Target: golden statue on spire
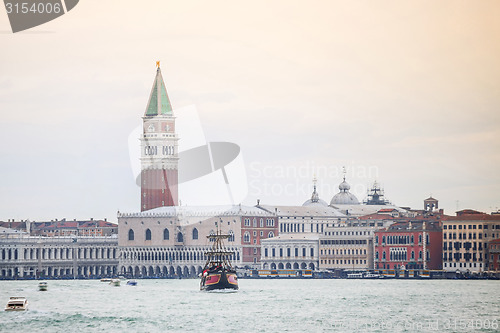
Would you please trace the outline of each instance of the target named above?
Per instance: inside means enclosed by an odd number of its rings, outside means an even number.
[[[160,61],[156,61],[156,65],[158,69],[160,66]]]

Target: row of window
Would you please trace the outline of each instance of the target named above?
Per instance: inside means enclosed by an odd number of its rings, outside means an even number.
[[[457,239],[457,233],[445,233],[444,231],[443,235],[443,239]],[[463,240],[467,239],[467,233],[458,233],[458,239],[460,240],[465,239]],[[468,239],[476,239],[476,233],[469,233],[468,235]],[[482,233],[478,233],[477,236],[478,239],[482,239],[483,234]],[[487,238],[487,234],[485,232],[484,237]]]
[[[162,251],[158,252],[146,251],[127,251],[123,253],[123,259],[127,260],[148,261],[166,261],[170,262],[181,261],[202,261],[206,260],[205,251],[194,251],[196,252],[188,251]],[[240,253],[235,250],[233,255],[229,257],[230,260],[239,261],[240,259]]]
[[[472,242],[443,242],[443,250],[450,250],[450,251],[454,249],[457,251],[462,248],[463,248],[467,251],[472,249],[474,251],[478,251],[476,250],[482,251],[483,249],[483,243],[479,242],[480,243]],[[484,243],[484,247],[486,250],[487,246],[487,243]]]
[[[266,218],[265,222],[265,226],[268,227],[273,227],[275,226],[275,222],[274,218]],[[251,226],[251,219],[249,218],[245,218],[244,221],[244,226],[249,227]],[[264,220],[265,219],[261,218],[259,220],[259,227],[263,228],[264,226]],[[257,227],[257,218],[253,218],[252,223],[253,221],[253,227]]]
[[[0,260],[16,260],[20,259],[19,255],[22,254],[25,260],[35,260],[39,259],[50,260],[58,260],[73,259],[73,249],[67,248],[46,248],[38,249],[33,248],[29,249],[23,249],[25,250],[18,255],[18,249],[3,249],[0,253]],[[76,259],[101,259],[116,258],[117,252],[117,248],[77,248],[75,253]]]
[[[352,265],[365,264],[366,266],[367,261],[365,260],[361,260],[357,259],[355,260],[353,259],[351,264],[351,259],[343,259],[345,260],[339,259],[341,260],[337,259],[327,259],[329,260],[324,259],[326,260],[321,260],[321,264],[325,264],[332,265],[330,264],[344,265]]]
[[[468,227],[469,228],[466,228],[466,225],[458,224],[460,225],[453,224],[455,225],[450,225],[444,224],[443,227],[443,229],[447,230],[447,229],[451,230],[452,229],[456,230],[458,225],[458,230],[467,229],[471,229],[475,230],[477,225],[477,229],[483,229],[483,225],[481,224],[478,225],[474,224],[473,225],[469,224]],[[490,229],[500,229],[500,225],[492,225],[492,228]],[[485,230],[489,228],[489,225],[485,223],[484,228]]]
[[[324,249],[320,250],[321,255],[347,255],[366,255],[368,250],[364,249],[331,249],[325,250],[327,249],[322,250]]]
[[[320,243],[322,245],[356,245],[367,244],[367,240],[321,240]]]
[[[199,232],[198,232],[197,228],[193,228],[191,235],[193,241],[194,240],[198,240],[199,236]],[[152,240],[152,233],[150,229],[146,229],[144,238],[146,241],[151,240]],[[167,227],[163,231],[163,240],[169,240],[170,238],[170,233]],[[131,241],[135,240],[135,233],[133,229],[129,229],[128,236],[128,240]],[[182,232],[179,231],[176,236],[176,241],[179,242],[183,242],[183,236]],[[229,232],[229,236],[228,241],[233,243],[234,239],[234,233],[231,229]],[[215,235],[215,232],[212,230],[209,235]],[[213,239],[209,240],[213,242]]]
[[[251,239],[250,232],[246,231],[243,236],[243,242],[246,243],[250,243],[251,241]],[[257,242],[257,231],[254,231],[253,234],[254,238],[253,239],[253,244],[256,244]],[[270,231],[267,236],[267,238],[273,238],[274,236],[274,232]],[[260,237],[262,237],[264,236],[264,232],[262,231],[260,231]]]
[[[291,254],[291,248],[286,248],[286,257],[292,257]],[[283,248],[279,248],[279,257],[284,257],[284,250]],[[299,248],[294,248],[294,257],[298,257],[299,255]],[[264,252],[264,257],[269,257],[269,249],[265,247]],[[276,248],[272,248],[271,251],[271,257],[276,257]],[[307,252],[306,248],[302,248],[302,257],[305,257]],[[314,248],[310,248],[310,256],[314,258]]]
[[[337,231],[333,232],[327,231],[329,232],[325,232],[325,235],[334,236],[334,235],[337,236],[353,235],[351,236],[360,235],[370,235],[370,231]]]
[[[454,261],[459,261],[463,258],[466,262],[471,261],[481,261],[483,260],[482,255],[480,252],[478,257],[476,253],[449,253],[445,252],[444,254],[443,252],[443,260],[446,261],[451,261],[456,260]],[[487,254],[485,254],[485,260],[487,260]]]
[[[382,236],[382,245],[386,244],[385,243],[389,244],[406,245],[410,244],[414,244],[414,235],[398,236],[384,236],[386,235]],[[422,235],[421,233],[418,237],[418,243],[421,244],[422,242]],[[426,234],[426,241],[428,245],[430,241],[429,234]],[[379,244],[379,237],[378,234],[375,238],[376,244]]]
[[[285,233],[300,233],[300,232],[304,233],[305,231],[305,224],[289,223],[280,223],[280,232]],[[323,233],[325,225],[324,224],[310,224],[310,232]],[[326,224],[327,227],[329,225],[327,224]],[[315,231],[313,230],[316,229]]]
[[[391,261],[407,261],[407,255],[406,251],[402,251],[400,252],[390,252],[389,259]],[[387,259],[385,250],[383,251],[381,256],[383,261]],[[411,255],[410,260],[415,260],[415,252],[411,250]],[[426,260],[430,260],[430,253],[428,250],[426,253]],[[379,261],[379,252],[375,252],[375,259]],[[422,251],[419,251],[418,258],[420,260],[422,260]]]

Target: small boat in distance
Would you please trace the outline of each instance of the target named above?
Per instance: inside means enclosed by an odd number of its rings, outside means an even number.
[[[126,284],[132,286],[137,286],[137,281],[135,280],[128,280]]]
[[[238,281],[235,269],[231,266],[230,257],[234,255],[234,251],[227,251],[223,243],[223,239],[228,239],[230,235],[221,233],[217,227],[217,233],[207,236],[209,241],[213,242],[211,250],[205,253],[207,260],[201,275],[200,290],[208,291],[213,290],[231,289],[236,290],[238,289]]]
[[[110,278],[104,278],[100,279],[100,282],[110,282],[113,280]]]
[[[26,297],[11,296],[5,308],[5,311],[23,311],[27,310],[28,304]]]
[[[120,284],[121,280],[119,279],[111,279],[110,283],[109,284],[113,286],[120,286]]]
[[[43,282],[39,282],[38,287],[39,287],[39,291],[46,291],[48,290],[48,286],[47,282],[41,281]]]

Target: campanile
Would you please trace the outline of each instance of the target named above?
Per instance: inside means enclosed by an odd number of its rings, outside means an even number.
[[[175,129],[175,119],[172,108],[161,73],[159,61],[157,67],[156,74],[146,110],[143,119],[143,131],[141,139],[141,211],[143,211],[164,206],[176,206],[178,202],[178,139]]]

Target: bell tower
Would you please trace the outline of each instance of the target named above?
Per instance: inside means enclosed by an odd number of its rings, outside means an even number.
[[[175,119],[172,108],[161,73],[159,60],[156,63],[157,67],[156,74],[146,110],[143,119],[143,133],[141,139],[141,211],[143,211],[164,206],[176,206],[178,202],[178,139],[175,129]]]

